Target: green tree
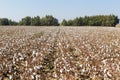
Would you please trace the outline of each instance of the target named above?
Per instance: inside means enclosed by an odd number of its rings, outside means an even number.
[[[57,19],[50,15],[47,15],[41,19],[41,22],[42,26],[58,26],[59,24]]]
[[[68,26],[73,26],[73,20],[68,20]]]
[[[37,16],[31,19],[31,25],[34,26],[40,26],[41,25],[40,18],[41,17]]]
[[[79,23],[80,21],[78,17],[74,19],[73,22],[73,26],[79,26],[81,24]]]
[[[74,19],[73,22],[73,26],[82,26],[83,24],[83,19],[80,17],[79,19],[78,17]]]
[[[64,18],[62,22],[61,21],[61,26],[68,26],[68,24],[66,20]]]
[[[0,25],[9,25],[9,20],[6,18],[1,18],[0,21]]]
[[[31,17],[27,16],[28,17],[22,18],[22,19],[19,23],[20,25],[29,26],[31,25]]]
[[[18,22],[10,20],[9,21],[9,25],[14,25],[14,26],[18,25]]]
[[[89,17],[85,16],[83,19],[83,24],[84,26],[88,26],[89,22]]]

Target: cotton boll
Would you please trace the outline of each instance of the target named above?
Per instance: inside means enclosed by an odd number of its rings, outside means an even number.
[[[34,50],[33,49],[32,56],[36,56],[36,54]]]
[[[32,68],[29,68],[29,69],[30,74],[33,70]]]
[[[25,66],[28,66],[28,61],[25,61]]]
[[[105,64],[107,63],[107,60],[103,60],[102,63]]]
[[[63,71],[63,69],[60,69],[60,73],[64,72]]]
[[[112,78],[112,76],[107,70],[107,73],[106,73],[109,78]]]
[[[36,61],[36,57],[35,56],[32,60],[32,62]]]
[[[11,80],[12,79],[12,75],[9,75],[9,79]]]

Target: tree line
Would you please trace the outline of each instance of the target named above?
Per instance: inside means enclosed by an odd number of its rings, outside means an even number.
[[[19,22],[10,20],[11,19],[4,18],[0,18],[0,25],[5,25],[5,26],[9,25],[13,25],[17,26],[15,25],[24,26],[59,26],[59,24],[58,19],[50,15],[46,15],[46,16],[41,18],[38,16],[33,17],[27,16],[21,19]]]
[[[70,20],[66,20],[64,19],[60,24],[58,20],[58,19],[54,17],[51,15],[46,15],[46,16],[41,18],[38,16],[33,17],[27,16],[23,18],[18,22],[10,20],[11,19],[4,18],[0,18],[0,25],[9,25],[13,26],[11,25],[15,26],[17,25],[24,26],[114,26],[119,23],[119,20],[117,16],[113,15],[102,15],[92,16],[78,17],[74,18],[76,19]]]
[[[64,19],[61,23],[62,26],[114,26],[119,23],[119,20],[117,16],[113,15],[99,15],[97,16],[88,16],[82,17],[78,17],[72,20],[68,20],[68,21]]]
[[[18,22],[10,20],[11,19],[4,18],[0,18],[0,25],[18,25]]]

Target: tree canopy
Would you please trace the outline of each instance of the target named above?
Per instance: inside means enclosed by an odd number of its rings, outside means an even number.
[[[28,17],[22,18],[22,19],[19,23],[20,25],[29,26],[31,25],[31,17],[30,16],[26,16]]]
[[[59,24],[58,19],[57,19],[50,15],[47,15],[41,19],[41,22],[42,26],[58,26]]]
[[[77,17],[72,20],[71,19],[69,20],[62,19],[64,20],[60,23],[59,23],[58,19],[54,17],[51,15],[46,15],[46,16],[41,18],[38,16],[33,17],[27,16],[21,19],[19,22],[13,21],[7,18],[0,18],[0,25],[14,25],[29,26],[59,26],[59,24],[62,26],[114,26],[119,23],[119,20],[117,16],[113,15],[105,15],[89,16],[81,17]]]
[[[19,24],[15,21],[10,20],[6,18],[0,18],[0,25],[6,25],[4,26],[11,25],[17,25]]]
[[[31,26],[41,26],[41,21],[39,16],[35,16],[37,17],[33,17],[31,20]]]
[[[98,16],[85,16],[85,17],[78,17],[72,20],[69,20],[68,21],[64,19],[61,23],[62,26],[114,26],[119,23],[119,20],[118,17],[114,15],[98,15]],[[63,24],[64,22],[65,24]],[[66,25],[67,24],[67,25]]]

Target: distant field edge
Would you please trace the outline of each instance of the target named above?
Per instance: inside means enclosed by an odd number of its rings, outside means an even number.
[[[119,24],[115,26],[0,26],[1,27],[119,27],[120,29],[120,24]]]

